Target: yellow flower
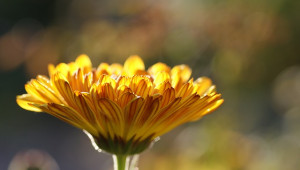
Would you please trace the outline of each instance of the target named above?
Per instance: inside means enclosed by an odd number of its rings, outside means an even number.
[[[221,95],[216,93],[215,87],[209,78],[201,77],[195,81],[191,77],[191,69],[185,65],[179,65],[172,68],[163,63],[155,63],[147,71],[141,58],[137,56],[130,56],[123,65],[102,63],[97,68],[93,68],[89,57],[85,55],[80,55],[75,61],[67,64],[61,63],[56,66],[49,64],[49,77],[38,75],[36,79],[33,79],[25,85],[26,93],[17,97],[17,103],[23,108],[27,110],[39,112],[46,112],[78,128],[82,129],[91,135],[99,148],[111,153],[121,155],[131,155],[141,152],[147,148],[152,141],[176,127],[184,123],[197,120],[219,107],[223,102]]]

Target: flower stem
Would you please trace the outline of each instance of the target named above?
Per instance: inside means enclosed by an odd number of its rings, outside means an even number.
[[[127,155],[113,155],[114,166],[114,170],[128,170],[129,161],[127,157]]]

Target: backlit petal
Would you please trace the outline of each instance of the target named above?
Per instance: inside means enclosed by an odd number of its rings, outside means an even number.
[[[76,58],[75,63],[80,67],[92,67],[92,64],[88,56],[84,54],[82,54]]]
[[[140,70],[145,70],[144,62],[143,61],[139,56],[135,55],[134,56],[130,56],[125,62],[124,65],[124,69],[127,75],[131,76],[135,75],[136,72]]]
[[[188,81],[190,77],[192,72],[190,68],[186,65],[178,65],[174,67],[173,67],[171,71],[172,86],[176,88],[178,87],[179,89],[178,85],[179,87],[181,83],[184,83]]]
[[[210,79],[206,77],[202,77],[198,78],[195,82],[195,92],[197,92],[197,94],[201,95],[201,96],[205,94],[209,87],[210,88],[212,85],[212,83]]]
[[[31,111],[39,112],[43,111],[39,108],[28,104],[29,103],[36,103],[40,104],[44,103],[42,102],[39,100],[38,100],[31,95],[29,94],[25,94],[21,95],[17,96],[17,97],[16,101],[18,105],[24,109]]]
[[[134,94],[130,92],[125,92],[127,93],[123,93],[118,99],[118,104],[119,104],[121,108],[123,108],[134,99],[136,98],[136,94],[135,96]]]
[[[169,75],[170,69],[171,71],[170,67],[163,63],[159,63],[161,62],[157,63],[151,66],[148,70],[149,74],[153,76],[157,74],[157,73],[164,72],[168,73]]]

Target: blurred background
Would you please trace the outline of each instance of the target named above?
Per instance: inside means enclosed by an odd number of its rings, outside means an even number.
[[[162,1],[146,0],[128,0],[124,1],[108,0],[26,0],[0,0],[0,7],[0,154],[0,169],[19,170],[30,167],[38,167],[44,170],[101,170],[113,169],[110,155],[96,152],[85,134],[79,130],[46,114],[38,114],[20,109],[15,102],[16,95],[25,93],[24,84],[38,74],[47,74],[47,63],[71,62],[81,53],[88,54],[96,67],[100,62],[123,63],[129,55],[138,54],[143,58],[147,67],[157,62],[164,62],[171,66],[186,63],[193,69],[193,77],[207,76],[213,79],[225,101],[221,108],[199,121],[183,125],[162,137],[153,147],[142,154],[139,162],[141,170],[282,170],[297,170],[300,166],[300,16],[300,0],[243,0],[166,0]]]

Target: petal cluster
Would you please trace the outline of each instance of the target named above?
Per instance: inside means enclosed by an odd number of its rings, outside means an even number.
[[[131,56],[125,61],[124,65],[101,63],[97,68],[93,68],[89,57],[85,55],[80,55],[75,61],[67,64],[62,62],[56,66],[49,64],[49,77],[40,75],[28,82],[25,86],[27,94],[17,96],[17,102],[22,108],[32,111],[48,113],[76,127],[84,130],[90,134],[100,148],[115,154],[134,154],[140,152],[146,148],[155,138],[164,134],[176,127],[184,123],[196,120],[218,108],[223,102],[221,95],[216,92],[215,87],[209,78],[201,77],[195,80],[191,77],[191,69],[185,65],[179,65],[172,68],[163,63],[157,63],[153,65],[146,70],[143,62],[141,58],[137,56]]]

